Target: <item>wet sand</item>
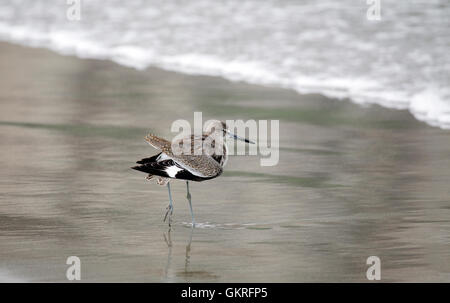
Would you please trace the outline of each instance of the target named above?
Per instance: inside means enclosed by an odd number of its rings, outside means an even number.
[[[231,82],[215,77],[193,76],[153,69],[137,71],[106,61],[86,60],[58,55],[49,51],[0,43],[0,141],[0,281],[66,281],[66,257],[77,256],[81,259],[82,282],[261,282],[321,282],[366,281],[366,258],[375,255],[381,258],[382,281],[450,281],[450,132],[428,126],[415,120],[408,112],[356,105],[344,100],[331,100],[318,95],[299,95],[293,91]],[[170,235],[162,221],[167,203],[167,189],[145,180],[145,175],[129,169],[136,160],[157,152],[144,142],[143,138],[149,131],[171,139],[170,125],[176,119],[193,120],[193,111],[202,111],[204,119],[280,119],[280,163],[273,167],[260,167],[258,156],[235,156],[230,158],[222,177],[210,181],[191,185],[194,210],[200,226],[192,232],[187,223],[190,219],[184,183],[174,181],[175,225]]]

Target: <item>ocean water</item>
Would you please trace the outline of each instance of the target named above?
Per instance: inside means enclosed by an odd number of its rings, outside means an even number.
[[[347,98],[359,104],[378,104],[390,108],[407,109],[418,119],[434,126],[450,129],[450,57],[448,53],[450,45],[450,5],[448,1],[407,1],[381,0],[381,21],[369,21],[366,16],[369,5],[364,0],[328,1],[254,1],[212,1],[203,0],[181,1],[172,0],[162,1],[104,1],[94,0],[81,2],[81,21],[69,21],[66,15],[69,5],[64,1],[37,0],[33,1],[0,0],[0,39],[30,46],[49,48],[60,53],[89,58],[108,59],[140,70],[152,66],[186,73],[223,76],[227,79],[294,89],[301,93],[317,93],[336,98]]]

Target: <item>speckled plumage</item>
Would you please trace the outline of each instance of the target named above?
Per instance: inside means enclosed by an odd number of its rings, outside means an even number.
[[[158,178],[158,184],[165,184],[163,178],[172,177],[170,178],[182,179],[183,176],[189,180],[200,181],[214,178],[220,175],[223,171],[222,167],[226,162],[226,149],[224,141],[222,144],[222,154],[218,154],[214,153],[216,141],[212,140],[208,150],[203,150],[203,141],[211,137],[212,132],[203,133],[201,139],[193,135],[179,140],[174,143],[177,146],[182,150],[184,142],[185,143],[191,144],[190,153],[186,154],[180,153],[174,153],[172,150],[172,143],[165,139],[152,134],[147,135],[145,139],[150,145],[157,149],[161,150],[161,156],[151,160],[162,164],[162,160],[170,159],[179,167],[198,177],[199,178],[193,178],[181,173],[174,176],[163,175]],[[142,164],[147,167],[139,166],[132,168],[153,174],[157,172],[149,167],[152,165],[150,161],[150,157],[147,161],[142,160],[137,163]],[[196,149],[201,154],[195,154]],[[194,142],[199,139],[198,143]]]

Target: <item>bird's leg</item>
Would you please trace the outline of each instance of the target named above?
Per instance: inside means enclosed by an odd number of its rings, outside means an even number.
[[[193,211],[191,199],[191,195],[189,191],[189,185],[188,181],[186,181],[187,191],[187,196],[186,196],[188,200],[191,214],[192,222],[192,227],[195,227],[195,221]]]
[[[173,204],[171,192],[170,186],[170,182],[167,183],[169,198],[169,205],[168,205],[166,213],[164,219],[164,223],[169,215],[169,227],[171,227],[172,220],[173,208]]]

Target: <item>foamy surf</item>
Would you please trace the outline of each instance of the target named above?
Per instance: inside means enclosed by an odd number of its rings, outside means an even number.
[[[377,104],[388,108],[409,110],[414,117],[433,126],[450,129],[450,58],[447,54],[450,41],[449,28],[450,5],[439,1],[401,3],[397,1],[383,1],[382,20],[377,22],[367,20],[365,14],[367,7],[366,2],[342,1],[338,5],[331,1],[306,1],[300,4],[271,1],[229,1],[218,6],[204,0],[196,0],[183,3],[172,0],[162,2],[150,1],[143,3],[139,1],[111,2],[96,1],[82,2],[82,21],[72,22],[66,20],[66,3],[38,0],[25,7],[22,1],[0,1],[0,39],[28,46],[47,48],[64,55],[73,55],[83,58],[111,60],[121,65],[141,70],[151,66],[189,74],[219,76],[230,80],[293,89],[300,93],[319,93],[331,98],[348,99],[359,104]]]

